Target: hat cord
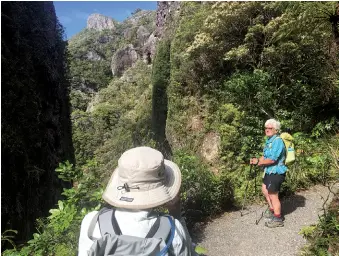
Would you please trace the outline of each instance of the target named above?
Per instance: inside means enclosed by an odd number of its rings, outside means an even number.
[[[125,182],[123,186],[118,186],[117,189],[119,190],[124,189],[128,192],[130,192],[130,189],[140,189],[139,186],[135,185],[136,186],[130,186],[126,183]]]

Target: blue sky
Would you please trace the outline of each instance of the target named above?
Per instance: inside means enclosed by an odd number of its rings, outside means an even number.
[[[155,1],[54,1],[55,11],[56,9],[56,14],[60,22],[64,27],[67,40],[69,39],[74,35],[79,32],[86,27],[87,21],[88,16],[93,13],[99,13],[113,18],[118,21],[122,21],[128,17],[132,12],[138,8],[145,10],[156,10],[157,2]]]

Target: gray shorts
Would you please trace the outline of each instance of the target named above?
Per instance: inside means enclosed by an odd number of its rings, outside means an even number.
[[[263,177],[263,182],[266,186],[266,190],[267,189],[269,193],[276,193],[280,191],[281,184],[284,182],[285,178],[285,174],[265,174],[264,179]]]

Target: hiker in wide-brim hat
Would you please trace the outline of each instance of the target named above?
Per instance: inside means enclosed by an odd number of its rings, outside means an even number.
[[[163,217],[159,218],[159,214],[152,210],[156,207],[169,205],[173,207],[178,200],[181,183],[181,173],[179,168],[174,162],[164,159],[163,154],[157,150],[149,147],[138,147],[125,151],[118,160],[118,166],[114,171],[103,194],[103,198],[113,209],[105,208],[99,211],[94,211],[87,214],[82,221],[79,242],[79,255],[96,255],[93,251],[98,251],[102,249],[92,248],[109,242],[96,241],[103,238],[108,233],[121,233],[119,239],[123,240],[127,236],[139,237],[140,240],[148,237],[152,229],[160,223],[158,230],[165,230],[161,226],[163,222],[167,225],[167,218],[165,222]],[[173,236],[169,245],[167,243],[168,237],[160,243],[160,249],[166,249],[168,246],[168,255],[192,255],[193,251],[191,239],[185,226],[177,219],[173,219]],[[148,247],[142,249],[145,253],[152,245],[150,238],[139,244],[151,243]],[[146,255],[136,251],[132,251],[138,255]],[[171,220],[170,216],[165,216]]]
[[[120,158],[118,162],[118,166],[113,173],[104,193],[103,198],[106,202],[113,206],[128,209],[148,209],[160,206],[176,198],[179,192],[181,184],[181,173],[177,165],[169,160],[165,160],[161,152],[147,147],[140,147],[126,151]]]

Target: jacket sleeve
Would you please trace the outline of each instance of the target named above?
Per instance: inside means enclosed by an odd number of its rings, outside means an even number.
[[[196,255],[194,251],[193,245],[191,239],[191,238],[187,229],[186,224],[183,218],[182,217],[180,221],[176,219],[175,220],[175,226],[176,228],[174,237],[170,251],[172,251],[172,254],[176,256],[191,256]]]

